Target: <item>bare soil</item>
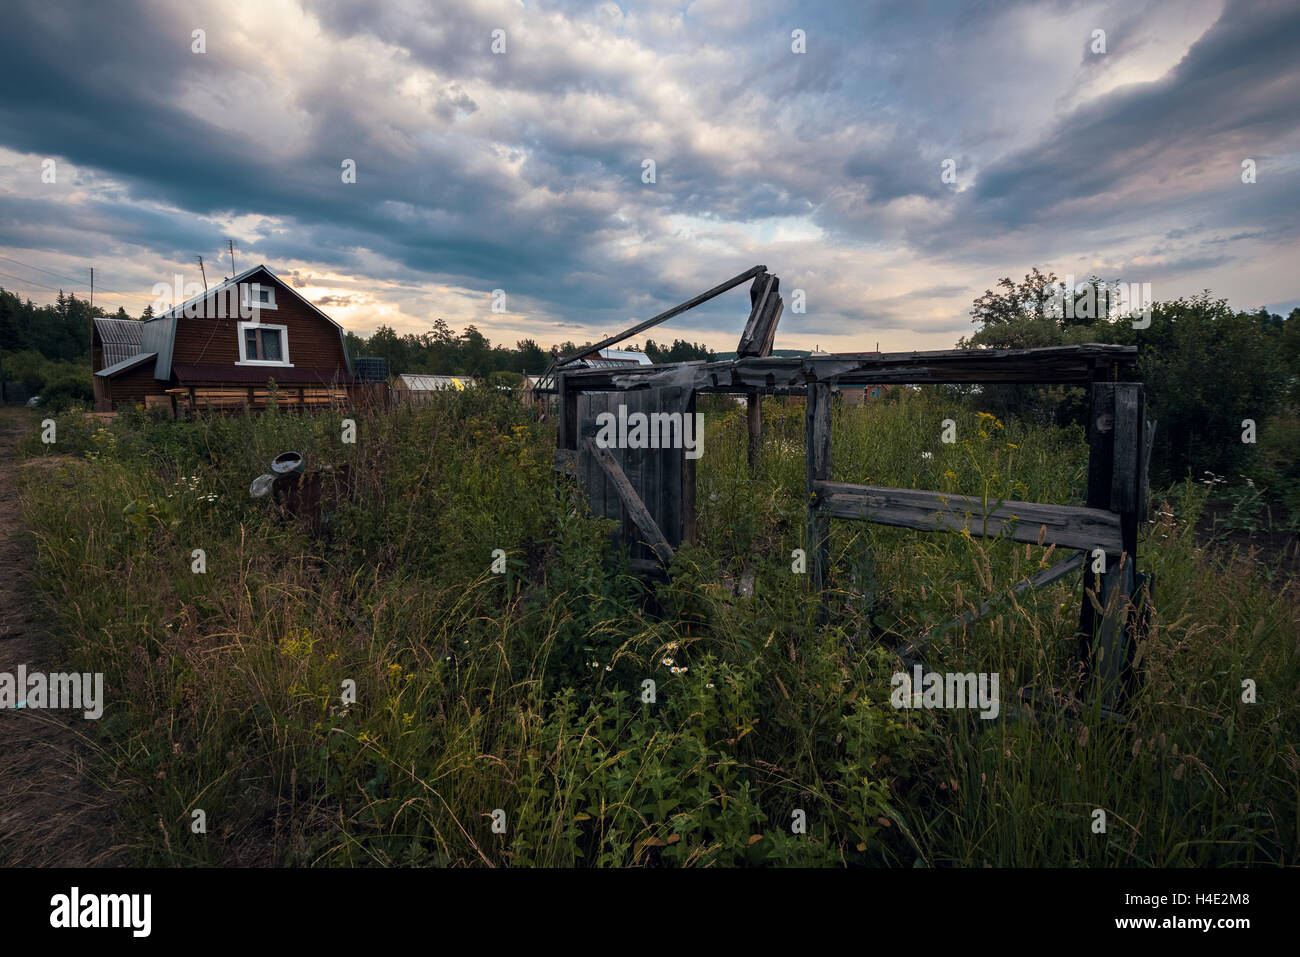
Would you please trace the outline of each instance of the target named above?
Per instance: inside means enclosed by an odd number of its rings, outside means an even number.
[[[47,866],[81,867],[129,864],[127,849],[118,843],[112,793],[93,779],[93,731],[81,713],[61,710],[4,709],[0,711],[0,865],[12,867]],[[30,595],[31,548],[23,538],[18,485],[17,445],[24,432],[37,426],[33,416],[24,409],[0,408],[0,672],[15,674],[19,665],[45,673],[69,670],[55,646],[40,629]]]

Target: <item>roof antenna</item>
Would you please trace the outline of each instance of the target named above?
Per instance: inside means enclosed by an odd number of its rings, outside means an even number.
[[[232,266],[232,270],[231,275],[233,276],[237,275],[233,250],[233,240],[228,238],[228,245]]]
[[[205,272],[204,270],[202,256],[200,255],[196,257],[201,271],[201,275],[203,276],[204,289],[206,294],[207,286]]]

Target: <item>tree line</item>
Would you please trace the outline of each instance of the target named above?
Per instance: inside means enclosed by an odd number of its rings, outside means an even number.
[[[39,306],[0,287],[0,373],[8,401],[40,394],[47,404],[61,406],[76,401],[93,402],[91,359],[91,330],[92,318],[149,319],[154,313],[151,305],[138,317],[129,315],[122,307],[113,313],[60,291],[55,304]],[[457,335],[443,318],[435,319],[429,332],[401,335],[385,324],[368,337],[346,331],[345,342],[349,355],[385,358],[390,376],[406,373],[470,376],[501,384],[517,383],[520,374],[537,375],[544,373],[556,355],[567,356],[587,351],[593,342],[564,342],[547,350],[531,338],[518,340],[513,347],[495,344],[472,323]],[[643,351],[653,363],[716,359],[716,354],[703,345],[678,339],[663,346],[648,338]]]
[[[476,325],[470,324],[458,336],[442,318],[434,319],[430,332],[400,335],[388,325],[381,325],[369,338],[347,331],[345,338],[349,356],[385,358],[390,374],[427,374],[468,376],[494,382],[508,383],[518,380],[519,375],[541,375],[556,357],[585,353],[594,343],[590,340],[580,344],[568,340],[547,350],[530,338],[518,340],[513,347],[494,344]],[[670,345],[660,345],[648,338],[642,351],[625,345],[618,348],[644,352],[652,362],[671,362],[697,360],[713,361],[717,355],[706,346],[677,339]]]
[[[1066,308],[1061,309],[1061,283],[1055,275],[1034,268],[1019,283],[1006,276],[974,302],[970,315],[978,330],[958,343],[959,348],[1026,348],[1092,342],[1139,346],[1139,374],[1146,387],[1149,417],[1158,420],[1152,452],[1152,483],[1202,478],[1206,472],[1234,478],[1259,475],[1281,492],[1300,483],[1300,306],[1284,317],[1264,309],[1240,312],[1207,291],[1195,296],[1153,303],[1138,316],[1105,311],[1107,283],[1094,276],[1067,293]],[[1080,387],[1016,385],[961,389],[968,401],[991,414],[1086,427],[1088,396]],[[1243,441],[1247,421],[1255,424],[1254,441]]]
[[[92,318],[109,316],[126,319],[133,318],[120,308],[112,314],[86,301],[59,291],[56,303],[39,306],[0,287],[0,386],[7,401],[15,401],[40,393],[55,408],[77,401],[88,403],[93,401],[90,364]]]

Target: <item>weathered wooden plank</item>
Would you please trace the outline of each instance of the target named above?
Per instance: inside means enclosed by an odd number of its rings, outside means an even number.
[[[905,383],[1090,383],[1099,359],[1126,369],[1136,366],[1137,347],[1108,344],[1085,344],[1017,350],[951,350],[905,353],[859,353],[803,357],[750,357],[691,365],[695,390],[746,392],[749,388],[786,389],[801,387],[812,381],[834,381],[841,385]],[[630,387],[642,376],[664,376],[666,365],[621,369],[583,369],[571,373],[583,389],[604,390]]]
[[[569,374],[563,373],[556,375],[558,411],[558,443],[561,448],[576,449],[578,437],[578,401],[579,395]]]
[[[1137,512],[1139,498],[1141,421],[1141,385],[1133,383],[1115,383],[1114,388],[1115,406],[1113,440],[1114,453],[1111,474],[1110,509],[1122,513]]]
[[[681,508],[682,512],[681,529],[681,541],[695,544],[697,525],[696,494],[696,459],[687,458],[683,453],[681,467]],[[685,414],[693,416],[696,411],[696,394],[692,390],[686,398]]]
[[[1109,510],[1119,519],[1120,540],[1117,546],[1106,547],[1106,572],[1094,574],[1090,563],[1085,567],[1083,600],[1078,623],[1079,656],[1091,676],[1102,684],[1108,701],[1114,704],[1122,693],[1130,671],[1137,632],[1133,608],[1136,585],[1136,555],[1139,524],[1144,507],[1147,429],[1143,386],[1139,383],[1101,382],[1093,384],[1089,436],[1088,505]]]
[[[1077,552],[1069,557],[1050,566],[1031,577],[1023,579],[1006,591],[982,603],[978,609],[970,609],[943,625],[926,631],[899,650],[900,656],[908,660],[914,659],[933,638],[948,631],[975,623],[980,620],[1009,597],[1033,588],[1044,587],[1083,567],[1086,555],[1082,552]]]
[[[777,277],[765,272],[755,278],[751,287],[751,310],[737,347],[737,356],[759,356],[758,346],[760,342],[758,328],[761,319],[767,306],[768,300],[778,282]]]
[[[812,486],[817,507],[831,516],[926,531],[959,531],[967,528],[972,535],[991,537],[1004,535],[1015,541],[1086,550],[1101,547],[1109,551],[1120,548],[1120,519],[1108,510],[1006,500],[985,515],[985,504],[980,498],[927,491],[895,489],[816,481]]]
[[[825,587],[829,570],[829,511],[821,506],[821,486],[828,485],[831,472],[831,405],[829,384],[817,383],[809,386],[806,410],[806,488],[807,514],[807,547],[809,553],[812,588],[819,594]]]
[[[773,349],[775,333],[783,311],[783,300],[778,295],[772,308],[772,315],[770,319],[765,321],[766,332],[758,353],[762,356],[769,356]]]
[[[1097,632],[1088,661],[1088,672],[1101,684],[1105,700],[1113,706],[1117,703],[1122,695],[1133,655],[1133,622],[1136,585],[1135,565],[1131,556],[1124,553],[1119,564],[1108,567],[1107,573],[1100,576],[1100,587],[1096,592],[1102,611]],[[1085,603],[1092,603],[1085,593]]]
[[[1092,384],[1089,426],[1089,460],[1085,503],[1088,507],[1110,509],[1113,479],[1115,411],[1115,385],[1112,381]]]
[[[755,279],[751,292],[752,310],[738,345],[737,352],[738,357],[756,357],[769,355],[776,327],[783,305],[779,292],[779,278],[769,274],[762,274]]]
[[[1145,422],[1141,460],[1140,476],[1139,480],[1140,492],[1138,511],[1139,518],[1144,520],[1147,514],[1149,498],[1149,465],[1156,427],[1156,420],[1151,419]]]
[[[621,499],[605,472],[595,460],[588,456],[592,463],[594,487],[598,489],[602,499],[603,514],[619,520],[628,532],[633,528],[622,504]],[[596,433],[595,417],[602,412],[614,412],[617,416],[618,406],[625,396],[615,394],[607,394],[599,396],[595,395],[587,397],[591,402],[588,413],[591,417],[591,435]],[[620,449],[609,449],[610,453],[627,474],[626,463],[627,451]],[[584,428],[588,424],[584,419]]]
[[[1091,387],[1088,436],[1089,440],[1089,458],[1085,504],[1090,508],[1109,509],[1111,492],[1114,450],[1113,435],[1114,431],[1115,387],[1114,382],[1095,382]],[[1080,609],[1077,652],[1079,659],[1087,664],[1091,661],[1098,620],[1095,608],[1087,596],[1089,592],[1104,594],[1103,581],[1089,563],[1085,566],[1083,580],[1084,596]],[[1106,551],[1108,564],[1117,561],[1123,544],[1121,535],[1120,549]]]
[[[568,365],[587,355],[616,344],[673,317],[689,310],[765,272],[766,266],[756,265],[748,270],[684,302],[631,327],[588,348],[579,353],[558,359],[555,364],[558,367]]]
[[[752,473],[757,464],[762,442],[762,394],[755,389],[747,395],[747,449],[748,465]]]
[[[600,448],[593,439],[586,437],[583,441],[585,449],[606,473],[618,493],[627,512],[650,546],[665,564],[672,560],[673,550],[621,468],[609,450]]]
[[[685,457],[684,450],[669,448],[651,452],[656,462],[656,484],[659,490],[659,510],[654,513],[670,545],[677,546],[681,541],[683,521],[683,505],[681,495]],[[690,400],[685,389],[679,386],[672,386],[664,389],[657,409],[670,413],[684,413]],[[683,436],[684,440],[685,421],[683,421]]]

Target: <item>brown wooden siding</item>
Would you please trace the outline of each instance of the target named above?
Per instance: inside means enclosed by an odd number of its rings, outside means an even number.
[[[155,361],[149,360],[109,378],[97,377],[105,383],[105,396],[114,409],[131,406],[144,403],[147,395],[164,395],[169,384],[154,379]]]
[[[339,329],[299,300],[288,288],[260,271],[245,280],[275,286],[277,309],[263,309],[260,319],[266,324],[286,326],[289,360],[295,367],[318,368],[336,368],[345,374],[347,367]],[[226,319],[188,318],[183,316],[178,319],[172,364],[217,365],[235,365],[239,360],[238,317]],[[267,378],[274,377],[274,367],[267,366]]]

